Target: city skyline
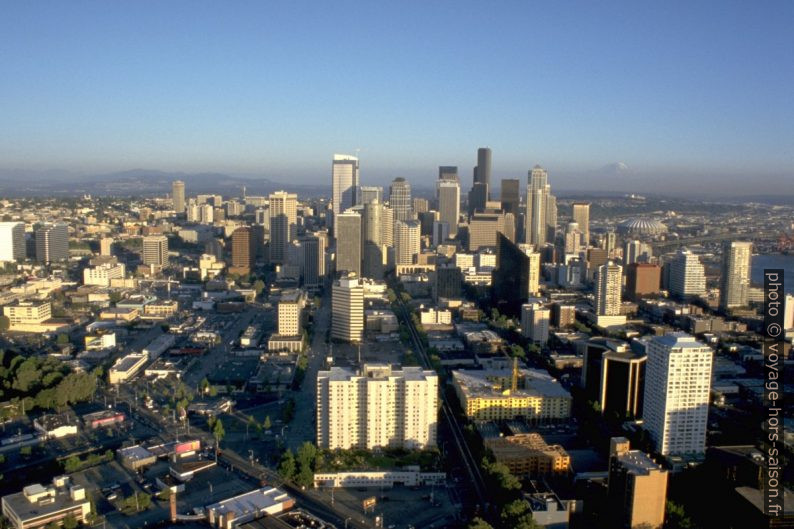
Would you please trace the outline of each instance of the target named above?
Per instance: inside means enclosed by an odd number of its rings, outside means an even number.
[[[664,7],[613,6],[531,7],[513,4],[493,12],[425,6],[418,20],[410,6],[385,10],[366,6],[306,10],[293,6],[266,11],[260,6],[243,4],[234,13],[191,4],[190,17],[176,30],[168,21],[183,18],[188,5],[178,3],[155,10],[79,3],[63,7],[10,6],[0,26],[6,48],[20,51],[0,58],[10,82],[0,89],[0,110],[13,125],[0,135],[0,180],[24,175],[93,174],[142,168],[188,172],[218,172],[310,184],[325,177],[329,152],[348,152],[362,159],[362,181],[384,184],[398,176],[417,181],[446,163],[458,165],[464,183],[477,163],[471,152],[484,144],[493,148],[493,181],[518,177],[537,162],[554,174],[561,189],[580,187],[598,174],[601,188],[618,189],[629,185],[638,192],[663,191],[659,178],[685,191],[772,192],[791,177],[794,108],[786,91],[793,74],[784,52],[793,6],[780,2],[764,10],[734,5],[729,10],[690,5],[686,17]],[[496,33],[499,38],[465,39],[476,28]],[[334,29],[344,22],[343,36]]]

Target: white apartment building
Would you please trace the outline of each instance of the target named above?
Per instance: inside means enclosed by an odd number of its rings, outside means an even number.
[[[703,454],[705,449],[713,354],[711,348],[685,333],[673,333],[663,336],[655,337],[648,342],[643,416],[645,428],[656,445],[656,450],[663,455]]]
[[[60,223],[45,225],[36,230],[35,234],[36,250],[36,257],[38,261],[48,263],[58,261],[67,260],[69,255],[68,240],[68,228],[66,224]]]
[[[25,259],[26,254],[25,231],[25,225],[21,222],[0,222],[0,262],[21,260]]]
[[[387,365],[364,365],[362,370],[356,373],[346,368],[336,367],[317,373],[317,447],[328,449],[372,449],[383,447],[410,449],[422,449],[436,446],[438,415],[438,377],[434,371],[424,370],[420,367],[405,367],[397,370]]]
[[[332,338],[349,342],[360,342],[362,338],[364,329],[364,288],[360,279],[351,274],[335,282],[332,289]]]
[[[622,267],[610,261],[603,265],[599,266],[597,270],[595,299],[596,303],[596,314],[600,316],[615,316],[620,314],[621,304],[622,274]]]
[[[122,263],[105,263],[91,268],[91,267],[84,269],[84,285],[94,285],[98,286],[109,287],[112,279],[123,279],[125,276],[125,265]]]
[[[395,263],[398,265],[409,265],[414,264],[416,258],[421,250],[421,226],[419,222],[414,220],[397,220],[395,224],[395,230],[396,234],[395,241]]]
[[[551,312],[549,308],[544,307],[540,302],[531,302],[522,305],[521,314],[521,327],[523,335],[531,340],[535,343],[544,344],[548,341]]]
[[[706,293],[706,282],[704,268],[698,256],[686,249],[681,249],[670,263],[670,283],[669,288],[670,294],[677,297],[700,296]]]

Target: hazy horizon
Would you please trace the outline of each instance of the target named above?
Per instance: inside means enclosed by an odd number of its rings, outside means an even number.
[[[235,3],[235,8],[199,2],[121,4],[79,1],[60,4],[11,3],[0,21],[0,41],[8,52],[0,56],[5,81],[0,88],[0,111],[5,123],[0,138],[0,179],[70,172],[85,176],[134,169],[249,175],[314,185],[329,177],[331,156],[337,151],[360,155],[362,182],[383,185],[397,175],[422,183],[435,175],[438,165],[457,165],[465,190],[480,146],[493,147],[493,179],[522,178],[536,162],[548,169],[553,187],[630,187],[633,192],[711,192],[718,194],[794,192],[794,106],[790,92],[794,71],[788,52],[794,4],[782,1],[760,6],[718,2],[686,4],[686,15],[666,5],[527,4],[512,1],[487,8],[471,1],[449,6],[409,2],[389,7],[349,3],[326,5]],[[623,161],[630,169],[613,174],[601,168]]]

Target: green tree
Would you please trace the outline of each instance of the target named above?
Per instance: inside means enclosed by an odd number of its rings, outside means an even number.
[[[265,287],[265,283],[260,279],[257,279],[253,284],[253,288],[256,293],[257,296],[261,294]]]
[[[272,423],[269,415],[267,415],[264,420],[263,423],[263,428],[267,431],[269,431],[272,427]]]
[[[290,480],[294,479],[296,473],[297,467],[295,459],[291,450],[288,448],[282,455],[278,468],[279,475],[286,480]]]
[[[533,521],[529,503],[525,500],[521,499],[517,499],[505,505],[500,515],[502,521],[505,526],[516,529],[535,529],[539,526]]]
[[[467,529],[494,529],[491,525],[481,518],[475,517],[470,523],[467,527]]]
[[[686,512],[683,506],[672,501],[669,499],[666,503],[666,511],[664,527],[666,529],[694,529],[696,526]]]
[[[56,342],[59,346],[63,346],[68,344],[69,342],[69,336],[65,333],[61,333],[57,335]]]
[[[7,316],[3,315],[0,315],[0,332],[5,332],[6,330],[7,332],[10,327],[10,320]]]
[[[526,352],[520,345],[514,344],[510,346],[510,356],[515,358],[519,358],[522,359],[526,357]]]
[[[78,523],[76,519],[73,515],[70,514],[65,517],[63,521],[63,529],[76,529],[78,525]]]

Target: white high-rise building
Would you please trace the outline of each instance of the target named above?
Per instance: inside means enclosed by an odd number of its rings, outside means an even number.
[[[69,255],[68,242],[68,228],[66,224],[60,223],[44,225],[35,231],[36,245],[36,257],[38,261],[47,263],[59,261],[67,260]]]
[[[436,372],[416,367],[405,367],[399,370],[387,365],[366,365],[358,374],[347,368],[333,367],[328,371],[320,371],[317,376],[317,447],[324,449],[362,449],[395,448],[414,450],[430,448],[436,445],[438,421],[438,378]]]
[[[701,296],[705,294],[706,286],[706,282],[704,268],[698,256],[685,248],[678,251],[678,252],[670,264],[669,285],[669,290],[671,295],[681,298],[692,296]]]
[[[26,255],[25,230],[25,225],[21,222],[0,222],[0,262],[22,260],[24,260]]]
[[[274,263],[283,264],[287,262],[288,256],[288,248],[297,237],[297,194],[278,191],[269,195],[270,229],[270,260]]]
[[[460,185],[457,179],[446,179],[437,181],[437,193],[439,213],[439,222],[448,223],[449,237],[454,238],[457,234],[457,230],[460,213]]]
[[[364,323],[364,287],[359,278],[352,273],[336,281],[332,288],[332,337],[347,342],[359,342],[363,339]]]
[[[185,182],[178,180],[173,182],[172,183],[172,201],[174,212],[178,214],[181,214],[185,212]]]
[[[360,186],[359,191],[359,204],[366,204],[371,202],[374,200],[379,203],[383,203],[383,188],[379,186]]]
[[[109,287],[113,279],[123,279],[125,276],[125,265],[122,263],[105,263],[97,266],[84,268],[84,285],[94,285],[98,286]]]
[[[166,236],[162,235],[144,236],[142,244],[142,261],[144,265],[168,266],[168,240]]]
[[[572,204],[572,220],[578,224],[579,228],[583,235],[583,242],[585,247],[589,246],[590,242],[590,203],[582,202],[576,202]]]
[[[551,314],[550,309],[544,307],[542,303],[538,301],[532,301],[522,305],[521,312],[521,325],[523,336],[538,344],[544,344],[548,341],[549,333],[549,327]]]
[[[398,265],[410,265],[415,263],[416,256],[420,253],[421,247],[421,226],[419,221],[411,220],[404,221],[396,220],[395,263]]]
[[[528,178],[527,200],[525,222],[525,242],[539,247],[546,243],[548,231],[547,218],[547,208],[550,191],[547,172],[537,164],[529,173]]]
[[[596,304],[596,314],[600,316],[615,316],[620,314],[621,302],[622,276],[622,267],[610,261],[597,268],[595,300]]]
[[[750,283],[752,242],[726,241],[723,245],[723,250],[720,283],[720,298],[719,302],[720,308],[725,309],[736,307],[742,307],[748,305],[748,294]]]
[[[644,427],[655,444],[656,451],[663,455],[703,454],[705,447],[713,355],[711,348],[685,333],[675,333],[653,338],[648,342],[643,412]]]
[[[354,206],[358,203],[358,192],[360,184],[359,179],[359,159],[353,156],[341,154],[335,154],[333,158],[332,167],[332,209],[334,216]]]

